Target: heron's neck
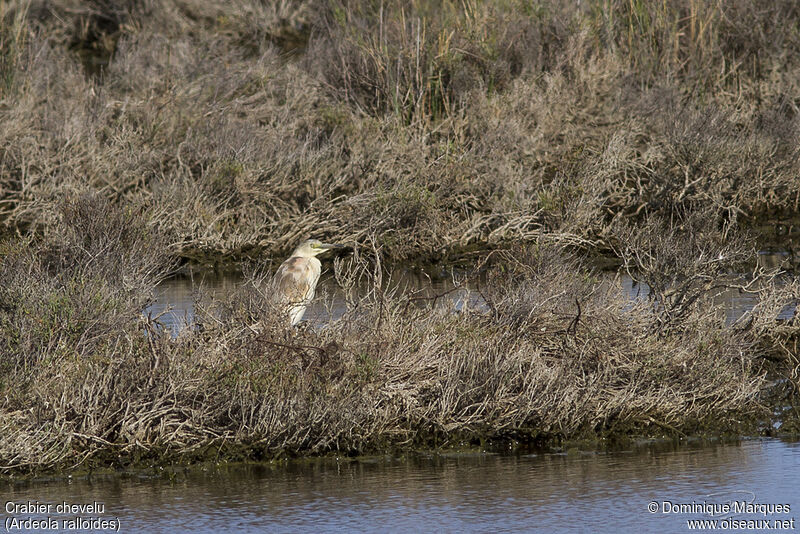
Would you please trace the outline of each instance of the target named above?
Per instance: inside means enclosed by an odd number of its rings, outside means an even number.
[[[302,248],[298,248],[292,253],[291,257],[312,258],[314,258],[317,254],[318,253],[312,251],[306,250]]]

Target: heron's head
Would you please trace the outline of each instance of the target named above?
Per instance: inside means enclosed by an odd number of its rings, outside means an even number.
[[[327,244],[315,239],[309,239],[296,248],[292,255],[294,257],[314,257],[331,249],[344,247],[343,245]]]

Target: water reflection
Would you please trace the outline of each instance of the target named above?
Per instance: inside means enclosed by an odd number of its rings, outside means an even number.
[[[242,274],[232,273],[220,276],[208,274],[199,277],[180,276],[166,280],[156,290],[154,302],[144,310],[144,314],[158,319],[161,324],[174,333],[194,323],[196,298],[201,293],[217,298],[223,298],[244,282]],[[459,311],[466,306],[474,308],[482,305],[482,299],[467,287],[457,289],[454,277],[441,277],[433,279],[424,273],[396,269],[392,274],[390,285],[399,287],[399,294],[412,294],[416,297],[431,298],[444,294],[441,298],[435,298],[434,306]],[[347,310],[344,292],[337,284],[331,273],[323,273],[317,287],[315,298],[308,307],[304,315],[304,320],[315,326],[320,326],[340,318]],[[363,294],[367,288],[361,288]]]
[[[6,500],[52,502],[105,502],[107,516],[118,516],[127,532],[469,532],[629,532],[686,532],[686,520],[707,517],[701,513],[681,514],[649,513],[648,502],[699,503],[753,494],[757,503],[788,503],[792,513],[775,515],[766,519],[790,519],[800,515],[800,491],[794,478],[800,465],[800,445],[766,438],[731,445],[647,445],[626,452],[523,455],[511,456],[487,454],[431,456],[404,460],[384,458],[358,461],[325,459],[278,465],[240,465],[190,471],[173,479],[104,477],[66,482],[32,483],[7,487]],[[737,518],[766,518],[752,515]]]
[[[159,321],[174,334],[194,322],[196,297],[200,291],[211,296],[221,298],[232,291],[243,282],[242,274],[233,273],[225,275],[204,274],[196,277],[185,276],[168,279],[157,288],[154,302],[144,310],[145,315],[159,317]],[[454,277],[445,274],[434,279],[424,273],[407,270],[394,270],[391,284],[400,286],[402,293],[428,297],[445,294],[435,302],[436,307],[460,311],[466,306],[472,309],[480,309],[485,305],[479,294],[468,285],[455,290]],[[323,274],[318,285],[316,297],[307,309],[304,319],[317,327],[341,317],[346,310],[345,296],[329,271]],[[741,292],[735,289],[728,289],[718,294],[716,301],[724,307],[727,322],[732,323],[757,304],[756,294]],[[618,282],[629,299],[640,299],[648,297],[649,289],[646,284],[635,282],[627,273],[619,272]],[[788,253],[760,253],[759,264],[766,268],[794,268],[795,256]],[[788,320],[794,316],[794,306],[787,306],[779,315],[780,319]],[[609,281],[617,275],[609,274]]]

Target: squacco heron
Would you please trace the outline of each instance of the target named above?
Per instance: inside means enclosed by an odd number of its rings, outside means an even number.
[[[327,244],[315,239],[310,239],[298,246],[289,258],[282,263],[275,275],[273,283],[274,297],[278,303],[286,306],[286,310],[289,316],[291,326],[295,326],[302,318],[308,305],[315,295],[315,289],[321,273],[321,263],[315,256],[335,248],[343,248],[343,245]]]

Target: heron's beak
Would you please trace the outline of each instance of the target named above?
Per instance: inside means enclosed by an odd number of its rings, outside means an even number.
[[[335,244],[322,243],[320,246],[321,249],[319,253],[325,253],[329,251],[329,250],[347,248],[343,245]]]

